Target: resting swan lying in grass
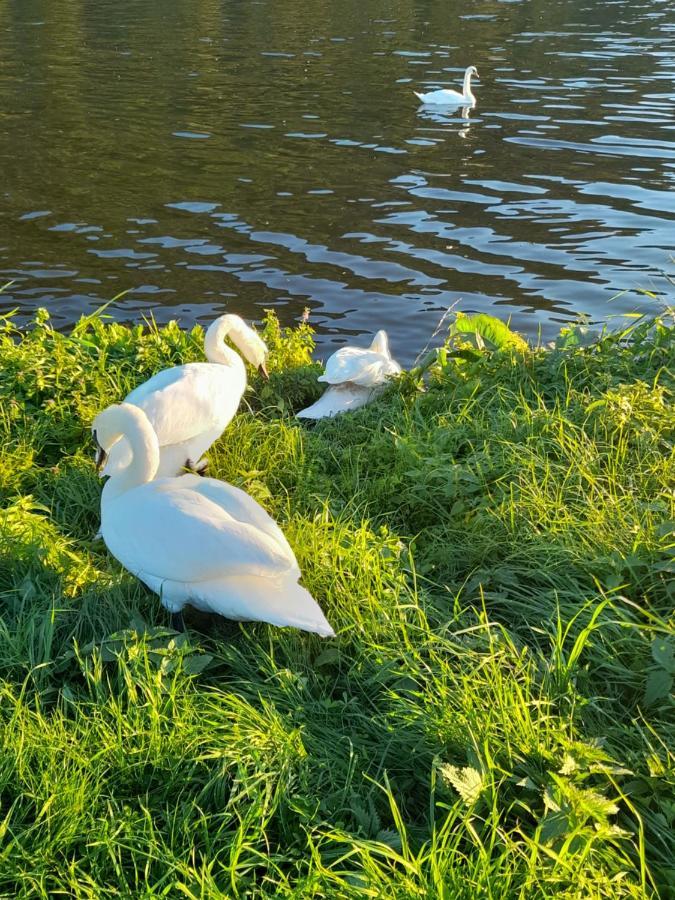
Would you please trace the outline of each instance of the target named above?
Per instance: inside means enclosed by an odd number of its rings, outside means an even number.
[[[335,634],[315,600],[298,582],[301,574],[295,556],[279,527],[258,503],[243,491],[221,481],[192,474],[155,479],[161,456],[158,440],[145,413],[135,405],[124,403],[108,407],[96,417],[92,429],[97,448],[97,468],[104,466],[108,452],[124,438],[131,454],[128,466],[114,472],[103,488],[101,503],[102,536],[110,553],[125,567],[159,595],[162,603],[172,615],[173,627],[184,629],[181,611],[185,604],[233,619],[262,621],[281,626],[291,626],[327,637]]]
[[[238,315],[228,314],[220,317],[211,324],[205,335],[204,349],[208,362],[194,362],[160,371],[135,389],[125,398],[124,403],[132,404],[144,411],[158,439],[160,454],[156,477],[175,476],[187,469],[203,472],[207,462],[200,457],[222,433],[237,411],[247,383],[245,365],[240,356],[224,343],[228,336],[250,363],[266,377],[265,364],[267,349],[261,338]],[[129,441],[123,438],[112,447],[103,475],[119,473],[131,460]]]
[[[299,418],[318,419],[332,416],[338,413],[358,408],[366,404],[384,388],[387,378],[401,372],[401,367],[392,357],[389,349],[387,333],[381,329],[375,336],[369,348],[342,347],[327,360],[324,373],[317,380],[331,385],[317,402],[296,414]]]

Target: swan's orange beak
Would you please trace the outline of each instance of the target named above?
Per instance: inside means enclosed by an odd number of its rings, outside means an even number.
[[[269,381],[269,374],[266,367],[264,362],[258,366],[258,371],[264,381]]]

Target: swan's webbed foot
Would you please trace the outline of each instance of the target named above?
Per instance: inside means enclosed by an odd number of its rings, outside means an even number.
[[[208,468],[208,459],[203,458],[196,463],[194,463],[191,459],[187,459],[184,467],[187,472],[201,476],[205,476]]]
[[[180,633],[184,633],[186,629],[183,617],[182,611],[180,611],[171,613],[171,617],[170,620],[171,624],[171,628]]]

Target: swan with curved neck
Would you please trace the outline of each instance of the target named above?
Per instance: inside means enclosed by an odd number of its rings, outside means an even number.
[[[129,490],[151,481],[155,478],[160,460],[160,449],[158,439],[142,409],[128,403],[110,406],[97,416],[92,429],[92,433],[96,446],[96,467],[99,472],[105,467],[110,453],[120,440],[126,439],[130,450],[130,458],[127,464],[114,473],[104,485],[102,497],[111,499]]]
[[[343,347],[336,351],[326,362],[324,374],[318,377],[318,382],[326,382],[329,386],[325,393],[313,404],[296,414],[301,418],[317,419],[334,416],[339,413],[356,409],[366,404],[376,397],[384,388],[388,379],[400,373],[401,367],[391,354],[387,334],[383,329],[376,333],[369,348]]]
[[[471,89],[471,81],[472,77],[479,78],[478,72],[475,66],[468,66],[464,74],[462,93],[449,89],[442,89],[425,93],[414,92],[415,94],[422,103],[428,105],[457,105],[461,104],[472,107],[475,105],[476,98]]]
[[[199,471],[207,466],[202,456],[221,434],[236,413],[247,384],[246,369],[241,356],[224,342],[229,337],[248,362],[267,378],[266,362],[267,349],[261,338],[238,315],[226,314],[212,322],[205,335],[204,350],[208,362],[191,363],[162,370],[130,393],[123,402],[137,406],[145,412],[158,438],[161,453],[156,476],[178,475],[187,468]],[[130,449],[127,439],[116,442],[103,473],[109,475],[122,470],[130,461]]]
[[[171,612],[174,626],[183,630],[181,611],[186,604],[233,619],[262,621],[279,626],[291,626],[327,637],[335,634],[312,595],[298,583],[300,572],[295,556],[279,527],[258,503],[243,491],[222,481],[193,474],[156,479],[160,456],[159,442],[144,411],[124,402],[107,408],[97,416],[91,429],[97,446],[97,467],[104,466],[108,452],[124,439],[132,455],[125,469],[114,473],[104,487],[101,498],[101,533],[109,551],[125,567],[159,595],[163,605]]]
[[[237,368],[243,364],[240,356],[224,342],[228,336],[252,366],[258,369],[265,378],[267,374],[265,364],[267,353],[267,347],[257,333],[252,329],[238,316],[234,314],[226,314],[213,321],[206,331],[204,342],[204,350],[207,360],[211,363],[231,366]]]

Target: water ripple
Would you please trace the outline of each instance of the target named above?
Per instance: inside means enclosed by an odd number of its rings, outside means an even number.
[[[0,297],[3,310],[19,306],[24,317],[46,304],[60,327],[124,290],[128,293],[109,311],[125,320],[152,313],[159,322],[179,315],[186,324],[229,308],[255,319],[271,306],[289,323],[308,305],[321,342],[337,341],[345,334],[387,327],[400,360],[411,361],[447,307],[510,314],[516,327],[547,337],[581,312],[599,321],[611,313],[657,309],[674,269],[675,231],[675,16],[671,5],[652,0],[550,5],[543,23],[533,3],[502,2],[474,11],[455,0],[374,15],[374,8],[260,1],[248,6],[229,0],[215,5],[111,4],[98,0],[74,7],[65,0],[33,0],[29,23],[19,4],[0,5],[3,52],[0,58],[0,167],[4,175],[0,211],[0,283],[15,282]],[[422,85],[458,87],[470,62],[481,72],[474,109],[420,107],[412,93]]]

